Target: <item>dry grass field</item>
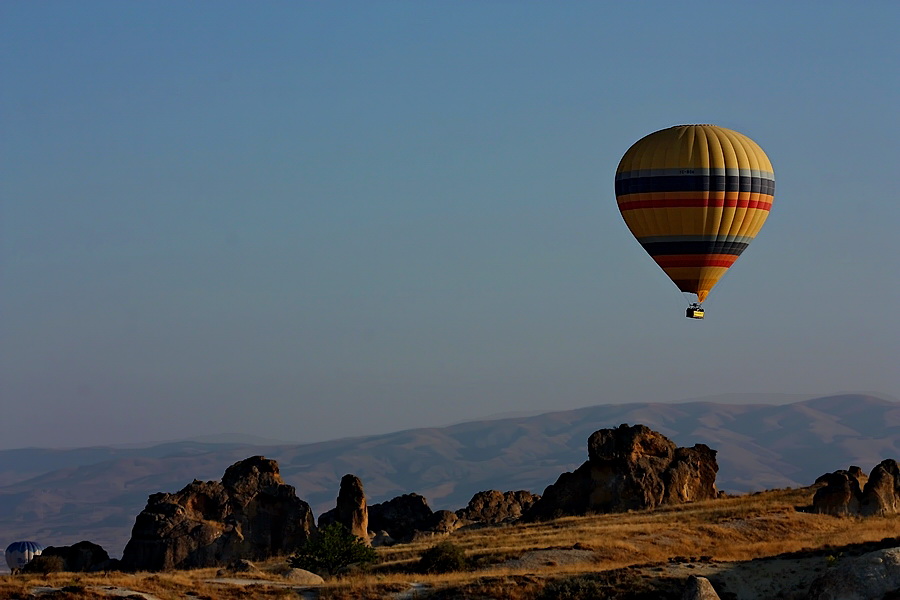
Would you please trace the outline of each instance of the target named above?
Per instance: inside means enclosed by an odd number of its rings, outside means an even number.
[[[273,560],[258,565],[263,572],[251,581],[216,581],[216,569],[159,573],[56,574],[3,576],[0,580],[0,599],[41,597],[54,600],[108,597],[113,593],[134,598],[224,600],[243,598],[317,598],[333,600],[396,598],[503,598],[514,600],[596,597],[619,598],[677,598],[685,578],[691,573],[719,572],[735,565],[762,565],[764,561],[738,562],[804,551],[819,571],[851,550],[845,546],[900,536],[900,517],[839,518],[809,513],[813,488],[773,491],[645,511],[558,519],[551,522],[465,529],[442,538],[430,538],[378,550],[379,563],[368,570],[328,579],[321,587],[300,589],[279,575],[285,560]],[[464,548],[471,565],[466,571],[427,575],[416,572],[421,553],[444,539]],[[737,592],[730,597],[753,598],[753,591]],[[747,582],[731,585],[751,589]]]

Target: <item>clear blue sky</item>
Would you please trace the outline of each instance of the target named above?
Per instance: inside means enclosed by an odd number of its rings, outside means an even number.
[[[6,0],[0,11],[0,447],[92,445],[238,432],[304,442],[455,422],[504,412],[566,409],[600,403],[671,401],[723,393],[823,394],[865,390],[900,397],[900,253],[897,245],[900,78],[897,55],[900,2],[33,2]],[[760,143],[775,165],[777,186],[773,212],[759,236],[708,298],[705,322],[684,319],[685,299],[632,238],[615,207],[613,177],[619,158],[634,141],[653,131],[680,123],[714,123],[740,131]]]

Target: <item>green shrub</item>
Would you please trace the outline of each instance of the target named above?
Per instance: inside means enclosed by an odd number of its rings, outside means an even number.
[[[598,573],[572,576],[549,582],[537,596],[535,600],[603,600],[607,599],[626,600],[675,600],[681,598],[684,584],[682,579],[663,576],[647,579],[627,568]]]
[[[418,565],[420,572],[425,573],[445,573],[465,570],[468,566],[468,561],[463,548],[449,541],[444,541],[426,550],[421,556]]]
[[[583,577],[573,577],[565,579],[554,581],[545,586],[537,600],[601,600],[609,597],[610,587],[599,581]]]
[[[51,555],[50,556],[38,555],[26,564],[22,570],[28,573],[34,573],[47,574],[65,571],[65,562],[62,557]]]
[[[294,555],[289,558],[288,562],[291,567],[304,569],[322,575],[333,575],[351,565],[367,566],[377,561],[377,552],[340,523],[335,522],[320,530],[306,542],[304,546]]]
[[[833,567],[838,564],[839,560],[842,558],[843,554],[842,552],[835,555],[830,555],[826,556],[826,566],[829,568]]]

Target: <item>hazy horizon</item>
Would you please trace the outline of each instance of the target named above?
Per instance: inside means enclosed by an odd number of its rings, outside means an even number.
[[[152,447],[158,445],[187,442],[195,442],[207,444],[242,444],[263,446],[276,445],[294,446],[398,433],[403,431],[421,429],[440,429],[469,423],[537,416],[563,411],[587,409],[605,404],[601,403],[563,409],[552,409],[524,411],[510,411],[485,415],[474,415],[469,418],[443,423],[423,423],[407,428],[368,431],[360,434],[308,439],[281,439],[249,434],[238,431],[229,431],[200,435],[193,435],[177,438],[136,440],[113,442],[98,442],[85,445],[55,445],[5,446],[0,440],[0,450],[25,450],[30,449],[71,450],[89,447],[107,447],[123,449]],[[815,399],[851,395],[862,395],[900,403],[900,399],[885,394],[872,391],[843,391],[832,394],[752,394],[730,393],[667,401],[647,400],[648,404],[687,404],[691,403],[742,404],[783,405]],[[642,402],[606,405],[611,406],[625,406],[644,404]]]
[[[76,447],[235,433],[287,440],[318,441],[482,418],[488,414],[562,410],[599,404],[681,400],[729,393],[823,395],[859,390],[900,398],[900,259],[893,242],[900,213],[893,186],[898,150],[900,80],[894,39],[900,4],[732,3],[467,3],[361,2],[327,3],[31,2],[12,0],[0,4],[0,389],[2,446]],[[614,172],[628,146],[653,131],[681,123],[713,123],[745,133],[763,148],[775,167],[776,190],[771,216],[756,239],[711,293],[702,323],[684,319],[685,299],[631,236],[615,204]]]

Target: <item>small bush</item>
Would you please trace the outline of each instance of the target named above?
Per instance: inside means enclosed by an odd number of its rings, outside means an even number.
[[[322,575],[333,575],[352,565],[367,566],[377,561],[377,554],[375,550],[349,531],[343,524],[335,522],[322,529],[305,543],[298,553],[288,559],[288,563],[291,567],[303,569]]]
[[[537,600],[600,600],[608,598],[609,586],[604,584],[599,581],[582,577],[573,577],[549,583],[542,591]]]
[[[574,576],[549,582],[535,600],[602,600],[606,599],[627,600],[667,600],[681,598],[683,583],[681,579],[661,576],[651,579],[646,579],[626,568],[600,573]]]
[[[27,573],[32,573],[47,574],[61,572],[65,571],[65,562],[62,557],[52,555],[46,556],[42,555],[38,555],[26,564],[22,570]]]
[[[444,573],[467,570],[468,565],[468,561],[463,548],[449,541],[444,541],[426,550],[421,556],[418,565],[419,571],[423,573]]]

